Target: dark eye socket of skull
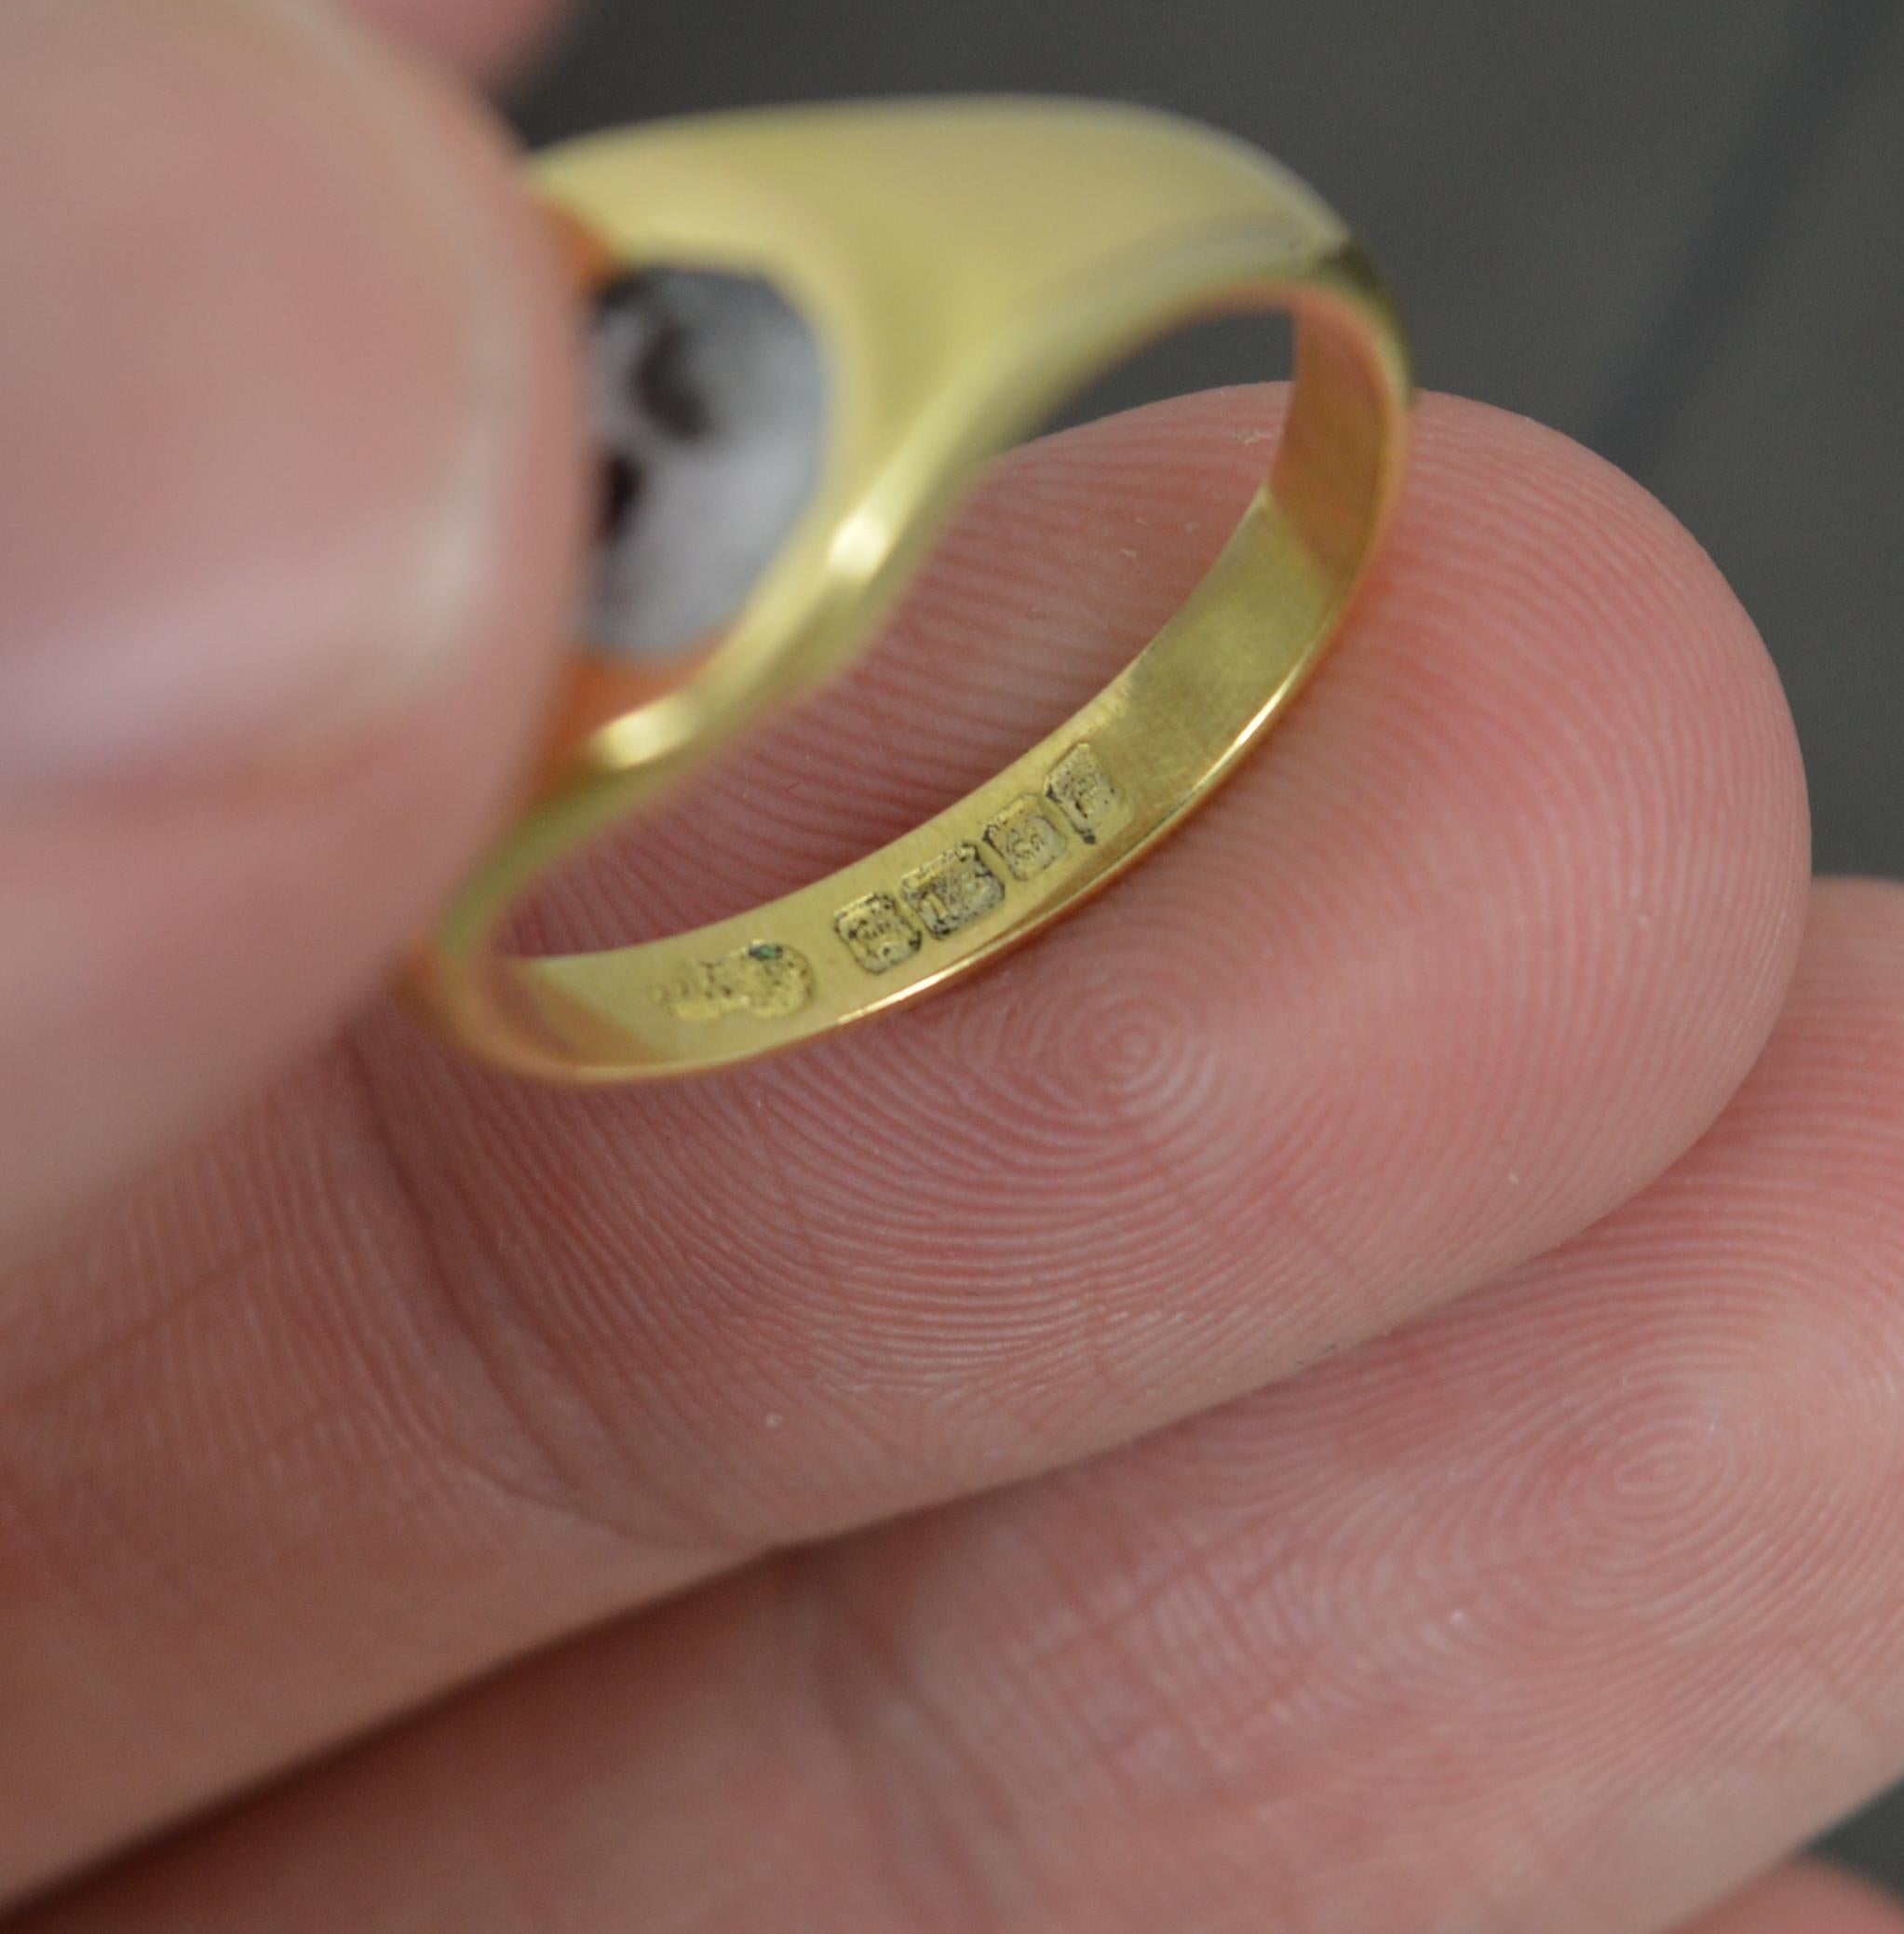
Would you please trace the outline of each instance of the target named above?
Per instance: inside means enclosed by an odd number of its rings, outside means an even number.
[[[622,535],[641,497],[645,476],[641,467],[622,452],[611,452],[602,463],[600,507],[600,537],[602,542],[610,545]]]
[[[694,377],[688,333],[681,324],[670,320],[663,325],[635,372],[638,395],[644,411],[656,425],[678,440],[690,440],[705,436],[713,426],[705,393]]]

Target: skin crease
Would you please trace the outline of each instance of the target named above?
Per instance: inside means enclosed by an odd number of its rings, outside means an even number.
[[[529,371],[493,588],[450,685],[354,751],[268,783],[34,802],[0,818],[0,891],[71,959],[16,957],[12,1188],[0,1209],[0,1886],[23,1892],[585,1625],[615,1624],[19,1923],[89,1928],[547,1927],[1260,1927],[1265,1900],[1301,1934],[1656,1933],[1697,1912],[1897,1769],[1893,1403],[1904,918],[1891,888],[1827,888],[1775,1049],[1710,1132],[1774,1024],[1803,927],[1803,805],[1788,719],[1749,622],[1659,507],[1560,439],[1479,408],[1431,400],[1402,524],[1350,630],[1266,757],[1115,893],[968,991],[773,1068],[656,1094],[560,1098],[488,1080],[374,1014],[134,1183],[98,1193],[325,1031],[501,805],[547,678],[582,510],[574,390],[546,245],[516,210],[501,144],[422,68],[391,70],[493,230]],[[1202,398],[1014,458],[953,533],[884,648],[843,686],[547,899],[547,939],[702,918],[820,871],[943,803],[1062,715],[1182,597],[1274,446],[1273,395]],[[1698,1934],[1877,1934],[1897,1916],[1831,1877],[1798,1869],[1695,1926]],[[358,9],[466,63],[504,58],[547,9],[414,5]],[[754,1568],[641,1618],[630,1608],[752,1558],[964,1495],[970,1503]]]

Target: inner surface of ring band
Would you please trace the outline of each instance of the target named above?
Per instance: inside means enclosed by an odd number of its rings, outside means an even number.
[[[781,1045],[889,1006],[1023,936],[1055,909],[1111,876],[1209,791],[1290,695],[1346,591],[1376,517],[1384,435],[1383,399],[1354,336],[1326,303],[1297,300],[1296,393],[1274,469],[1219,556],[1174,615],[1117,678],[1057,730],[974,792],[897,841],[827,878],[739,915],[678,935],[606,952],[497,964],[517,1013],[565,1054],[617,1066],[632,1059],[706,1064],[758,1054],[763,1031]]]

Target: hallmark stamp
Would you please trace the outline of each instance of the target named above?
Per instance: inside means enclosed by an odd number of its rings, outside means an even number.
[[[983,837],[1017,879],[1028,881],[1063,857],[1068,840],[1033,795],[1024,795],[1011,803],[987,827]]]
[[[1129,803],[1088,743],[1081,743],[1071,750],[1047,775],[1046,791],[1086,844],[1091,845],[1125,825],[1132,815]]]
[[[739,1012],[762,1018],[784,1017],[801,1011],[813,997],[815,983],[811,965],[798,950],[776,942],[756,942],[709,961],[690,965],[672,980],[654,989],[655,998],[678,1019],[704,1022]]]
[[[875,892],[851,902],[835,913],[834,928],[860,966],[870,973],[883,973],[911,958],[922,945],[921,930],[889,893]]]
[[[963,843],[902,876],[899,885],[903,896],[930,933],[938,938],[947,938],[992,912],[1004,900],[1005,887],[974,844]]]

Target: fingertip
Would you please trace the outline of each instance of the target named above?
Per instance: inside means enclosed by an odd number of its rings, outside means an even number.
[[[1573,1095],[1583,1135],[1622,1120],[1631,1167],[1610,1182],[1602,1210],[1645,1182],[1715,1116],[1759,1055],[1799,956],[1809,882],[1809,827],[1803,766],[1783,689],[1749,616],[1706,553],[1665,505],[1614,467],[1558,432],[1482,404],[1438,397],[1424,399],[1410,488],[1390,545],[1324,679],[1329,701],[1290,719],[1288,782],[1277,800],[1295,838],[1323,811],[1386,822],[1387,839],[1362,843],[1370,882],[1425,921],[1466,922],[1469,945],[1448,950],[1452,967],[1521,1018],[1533,1057],[1493,1071],[1503,1085],[1543,1082]],[[1446,982],[1440,999],[1458,1012],[1460,986]],[[1352,883],[1357,855],[1333,843]],[[1412,824],[1396,825],[1395,805],[1412,809]]]
[[[581,389],[560,258],[496,124],[433,74],[319,12],[101,1],[37,14],[9,41],[6,88],[34,99],[7,120],[7,141],[46,176],[101,123],[99,152],[67,170],[56,218],[13,203],[43,273],[15,291],[0,494],[23,508],[2,537],[10,588],[0,682],[15,699],[0,721],[0,873],[11,916],[0,968],[7,997],[8,1103],[34,1110],[34,1134],[0,1191],[0,1210],[52,1213],[321,1033],[371,984],[492,828],[527,757],[561,650],[583,521]]]
[[[282,758],[348,748],[425,704],[480,658],[487,629],[532,589],[547,628],[558,598],[555,555],[577,517],[571,455],[557,469],[548,443],[568,348],[556,265],[493,126],[428,74],[319,9],[152,0],[89,0],[8,17],[0,58],[0,149],[18,179],[60,182],[60,194],[16,196],[0,224],[10,277],[0,423],[0,566],[9,595],[0,624],[0,792],[129,780],[197,785]]]
[[[347,0],[360,16],[478,76],[495,80],[521,64],[572,8],[569,0]]]
[[[1699,1917],[1681,1930],[1681,1934],[1904,1934],[1904,1908],[1864,1880],[1821,1861],[1807,1860],[1780,1870],[1735,1900]]]
[[[477,1210],[517,1221],[560,1199],[545,1270],[601,1308],[639,1280],[644,1309],[722,1306],[717,1364],[671,1362],[668,1406],[714,1380],[776,1410],[790,1356],[881,1364],[851,1403],[863,1466],[833,1469],[828,1530],[890,1491],[908,1456],[950,1486],[1086,1451],[1255,1386],[1461,1294],[1602,1217],[1672,1163],[1707,1129],[1759,1056],[1784,994],[1803,926],[1804,807],[1789,715],[1749,620],[1695,545],[1654,499],[1573,444],[1498,412],[1431,398],[1395,537],[1319,673],[1259,753],[1169,842],[1074,917],[964,987],[755,1072],[634,1096],[480,1102],[475,1078],[394,1062],[384,1087],[393,1133],[428,1136],[434,1161],[512,1177],[534,1197]],[[560,952],[712,917],[799,886],[950,803],[1093,693],[1180,602],[1253,490],[1274,444],[1275,399],[1252,391],[1191,399],[1073,433],[1014,456],[950,535],[886,639],[852,675],[563,881],[535,938]],[[803,1455],[779,1467],[804,1494],[839,1441],[836,1408],[818,1400],[801,1412]],[[603,1377],[643,1375],[636,1313]],[[549,1320],[542,1279],[522,1289],[527,1322]],[[924,1410],[893,1395],[929,1385],[947,1397]]]

